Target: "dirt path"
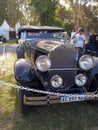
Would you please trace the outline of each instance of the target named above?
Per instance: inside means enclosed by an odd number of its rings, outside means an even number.
[[[5,51],[5,53],[12,52],[16,52],[16,46],[18,45],[2,45],[4,46],[0,46],[0,54],[3,54]]]

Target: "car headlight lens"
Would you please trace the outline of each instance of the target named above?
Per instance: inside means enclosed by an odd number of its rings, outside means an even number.
[[[51,84],[54,88],[58,88],[62,85],[63,81],[61,77],[62,76],[56,75],[52,77],[51,80]]]
[[[78,74],[75,78],[75,82],[77,86],[84,86],[85,85],[87,81],[87,77],[83,74]]]
[[[86,55],[82,56],[79,60],[79,64],[80,68],[84,70],[88,70],[92,68],[93,68],[94,64],[94,62],[93,58],[89,55]]]
[[[35,62],[37,69],[43,72],[47,71],[51,66],[51,62],[48,56],[42,55],[43,56],[39,56],[36,60]]]
[[[20,39],[18,41],[19,44],[23,44],[24,41]]]

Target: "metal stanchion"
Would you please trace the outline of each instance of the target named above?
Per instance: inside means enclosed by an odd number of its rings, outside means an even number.
[[[0,65],[2,65],[2,62],[7,59],[6,48],[6,44],[4,44],[3,47],[2,52],[2,56],[0,58]]]
[[[6,60],[7,59],[6,48],[6,44],[4,44],[3,47],[2,60]]]

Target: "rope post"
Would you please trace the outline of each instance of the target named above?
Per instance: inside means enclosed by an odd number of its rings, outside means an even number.
[[[6,49],[6,44],[4,44],[3,47],[3,58],[6,59],[7,58]]]

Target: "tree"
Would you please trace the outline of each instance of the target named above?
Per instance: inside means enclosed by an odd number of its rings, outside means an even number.
[[[98,6],[97,0],[94,0],[97,4],[92,6],[89,1],[90,0],[65,0],[65,6],[60,5],[59,0],[0,0],[0,24],[2,23],[5,18],[11,26],[14,26],[17,21],[19,21],[23,24],[27,24],[30,23],[34,25],[46,25],[59,26],[63,27],[68,31],[70,31],[75,28],[75,29],[79,26],[80,26],[84,27],[86,31],[97,31],[98,15]],[[67,8],[66,5],[69,5]]]
[[[72,21],[74,24],[74,28],[76,29],[80,26],[84,27],[86,31],[97,31],[96,26],[97,28],[98,18],[98,5],[97,0],[94,1],[93,6],[90,2],[94,0],[88,1],[90,0],[81,0],[83,1],[79,0],[65,0],[70,6],[69,10],[67,11],[71,10],[70,14],[72,15]]]
[[[31,4],[29,5],[33,5],[35,9],[35,10],[39,16],[39,20],[41,25],[51,25],[55,24],[55,15],[58,3],[58,0],[31,0]]]
[[[10,25],[14,27],[16,22],[21,18],[22,14],[20,10],[19,3],[19,1],[17,0],[0,0],[0,25],[2,23],[4,19],[6,19]]]
[[[6,0],[0,0],[0,24],[2,24],[2,23],[7,16],[7,4]]]
[[[22,16],[22,14],[20,10],[20,5],[18,4],[20,4],[18,0],[7,0],[7,17],[8,21],[10,24],[10,25],[14,27],[15,23],[20,20],[20,19]]]

